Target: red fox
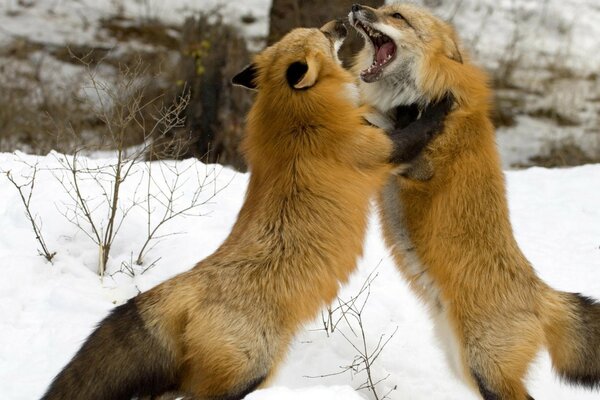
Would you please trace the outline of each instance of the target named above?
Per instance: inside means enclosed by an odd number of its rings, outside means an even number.
[[[523,378],[533,357],[544,346],[549,350],[555,371],[567,382],[597,389],[600,384],[600,303],[579,294],[559,292],[551,288],[540,279],[517,245],[509,219],[504,178],[490,118],[490,92],[485,74],[471,63],[459,46],[456,33],[450,26],[418,6],[399,4],[389,5],[376,9],[355,4],[349,16],[352,25],[365,37],[366,45],[357,58],[355,69],[360,78],[360,89],[365,101],[391,117],[399,106],[403,111],[419,109],[445,96],[450,96],[456,101],[446,120],[442,133],[431,142],[423,153],[433,172],[427,179],[418,180],[395,176],[390,178],[381,192],[378,200],[385,238],[399,268],[414,290],[430,307],[438,328],[449,341],[460,370],[486,400],[532,400],[523,383]]]
[[[257,90],[255,101],[249,113],[244,148],[251,174],[245,200],[231,233],[217,251],[189,270],[132,299],[111,312],[88,338],[78,352],[52,383],[43,398],[47,400],[127,400],[133,397],[180,395],[195,399],[236,400],[266,383],[285,355],[290,341],[302,324],[314,318],[322,306],[333,300],[340,284],[346,281],[355,268],[357,258],[361,255],[370,197],[380,190],[396,159],[406,160],[427,144],[447,112],[443,107],[432,107],[433,128],[389,135],[365,122],[364,116],[371,108],[357,106],[353,75],[341,67],[336,52],[347,31],[341,23],[332,22],[319,29],[296,29],[255,57],[254,63],[233,78],[233,82]]]

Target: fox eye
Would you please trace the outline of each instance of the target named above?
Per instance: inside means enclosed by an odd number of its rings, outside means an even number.
[[[392,17],[396,19],[399,19],[404,20],[405,18],[399,13],[396,13],[392,14]]]

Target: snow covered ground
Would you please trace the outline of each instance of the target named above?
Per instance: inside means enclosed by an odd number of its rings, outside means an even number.
[[[107,278],[101,281],[97,274],[98,249],[90,239],[62,215],[72,202],[58,182],[61,154],[37,157],[20,154],[0,154],[0,170],[11,170],[17,179],[31,173],[29,166],[39,161],[40,170],[31,204],[50,250],[58,252],[52,265],[37,255],[37,244],[15,188],[0,174],[0,387],[0,400],[38,399],[50,381],[75,352],[93,327],[112,307],[186,269],[215,250],[228,233],[243,199],[247,176],[219,166],[206,166],[191,160],[162,166],[167,182],[180,170],[182,184],[175,206],[185,207],[192,198],[198,174],[216,178],[216,184],[206,188],[205,198],[220,189],[213,199],[193,212],[202,216],[178,217],[164,226],[164,236],[147,255],[146,267],[155,260],[157,265],[142,274],[143,266],[127,271],[141,246],[148,222],[143,207],[134,208],[119,232],[112,251]],[[523,104],[515,105],[516,125],[500,129],[498,139],[506,166],[526,161],[529,156],[543,152],[548,144],[572,137],[584,149],[599,146],[600,81],[596,72],[600,69],[600,7],[597,0],[459,0],[420,0],[442,16],[452,20],[478,63],[494,71],[507,66],[501,63],[515,59],[520,65],[509,78],[511,94]],[[535,168],[507,173],[511,214],[517,239],[543,279],[555,287],[600,298],[600,164],[553,170]],[[391,399],[478,399],[450,370],[424,310],[397,273],[381,239],[375,217],[366,239],[366,251],[352,280],[340,293],[342,300],[355,296],[368,278],[375,276],[363,316],[368,348],[373,351],[381,337],[389,341],[373,366],[374,380],[387,378],[376,386],[380,397],[388,392]],[[101,18],[120,14],[133,18],[157,18],[176,24],[195,11],[219,7],[228,21],[237,25],[257,49],[267,32],[270,0],[23,0],[0,0],[0,46],[22,39],[55,47],[70,44],[117,46],[115,39],[99,31]],[[355,391],[366,379],[364,372],[335,374],[354,363],[360,341],[343,321],[328,337],[319,317],[297,337],[282,368],[270,388],[248,395],[250,400],[295,399],[374,399],[369,391]],[[528,386],[533,397],[546,400],[597,399],[600,395],[561,384],[552,374],[547,354],[542,352],[529,373]],[[56,81],[75,72],[71,65],[43,56],[44,77]],[[144,179],[147,168],[141,164],[124,187],[124,204],[144,193],[137,184]],[[554,120],[534,115],[551,108],[574,121],[572,126],[557,126]],[[112,163],[109,155],[86,160],[93,167]],[[92,198],[100,193],[94,182],[85,182],[84,189]],[[257,20],[249,25],[240,23],[241,16],[251,15]],[[153,164],[153,171],[161,171],[160,165]]]
[[[210,202],[194,212],[203,216],[178,217],[166,226],[163,234],[180,233],[174,236],[166,236],[148,253],[147,264],[158,259],[156,266],[142,274],[137,266],[135,276],[116,272],[135,255],[142,243],[147,221],[142,207],[132,210],[117,237],[109,264],[108,276],[101,281],[96,272],[99,251],[92,241],[61,214],[71,201],[58,184],[62,155],[52,154],[45,157],[0,153],[0,170],[11,170],[16,178],[30,174],[28,165],[38,164],[39,170],[31,203],[49,248],[57,253],[52,265],[37,255],[37,244],[16,191],[4,176],[0,176],[0,345],[0,398],[8,400],[38,399],[53,377],[71,357],[91,330],[114,306],[186,269],[215,250],[228,233],[243,200],[247,176],[219,166],[206,166],[194,160],[163,164],[164,177],[174,180],[174,170],[179,171],[182,184],[174,207],[183,207],[188,204],[197,184],[196,175],[216,177],[216,182],[205,189],[207,198],[217,189],[221,189]],[[560,290],[577,291],[600,299],[600,164],[574,168],[550,170],[537,168],[507,173],[511,214],[517,240],[544,280]],[[432,332],[432,325],[422,305],[416,300],[398,274],[382,242],[377,222],[374,217],[366,241],[365,253],[350,283],[341,289],[340,298],[347,299],[357,294],[370,275],[373,279],[363,316],[368,348],[372,352],[383,334],[383,341],[390,339],[371,369],[375,380],[387,378],[377,385],[379,396],[389,393],[391,399],[476,400],[477,396],[454,376]],[[374,399],[368,391],[354,391],[366,380],[365,373],[330,375],[353,363],[361,342],[343,321],[328,338],[320,317],[298,335],[283,366],[269,388],[253,393],[246,398],[253,400],[351,399]],[[599,394],[563,385],[553,376],[546,352],[541,354],[529,373],[528,386],[534,398],[546,400],[597,399]],[[145,180],[146,165],[140,163],[123,189],[124,206],[137,197],[138,183]],[[99,167],[112,163],[110,158],[82,159],[83,163]],[[97,190],[95,182],[83,183],[82,190],[92,197]],[[156,176],[162,165],[152,164]],[[155,216],[162,209],[155,203]]]

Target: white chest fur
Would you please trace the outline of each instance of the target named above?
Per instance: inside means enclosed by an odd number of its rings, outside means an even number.
[[[396,260],[403,259],[398,267],[413,289],[418,293],[428,306],[439,309],[442,305],[439,291],[434,281],[428,273],[426,267],[419,258],[405,223],[404,214],[404,209],[400,197],[398,182],[396,176],[391,176],[383,189],[382,214],[383,223],[387,225],[388,231],[392,233],[392,250],[394,254],[399,255]]]
[[[401,272],[412,288],[426,304],[434,321],[436,335],[446,351],[449,362],[459,377],[463,377],[465,373],[462,369],[461,354],[459,342],[448,317],[448,308],[435,281],[428,272],[427,266],[420,260],[405,223],[404,210],[400,197],[398,182],[396,176],[391,176],[383,189],[383,197],[381,214],[383,221],[392,237],[392,251],[396,256],[396,261]]]

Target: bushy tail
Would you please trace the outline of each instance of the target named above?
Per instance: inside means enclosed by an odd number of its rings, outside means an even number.
[[[550,320],[546,330],[548,345],[554,368],[559,375],[567,382],[595,389],[600,389],[600,303],[590,298],[574,293],[556,293],[560,298],[561,306],[552,311]]]
[[[134,298],[128,302],[114,309],[99,325],[68,364],[56,377],[41,400],[129,400],[134,396],[138,396],[161,393],[169,389],[175,384],[176,372],[175,364],[172,356],[146,328],[138,310]]]

